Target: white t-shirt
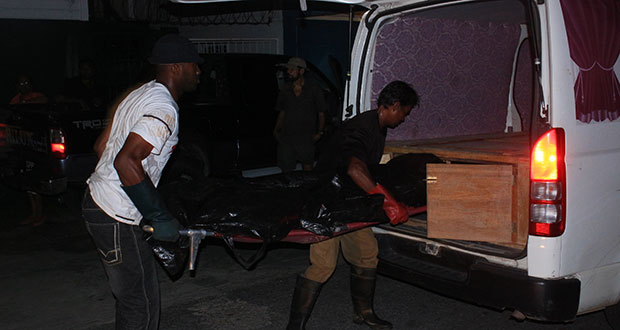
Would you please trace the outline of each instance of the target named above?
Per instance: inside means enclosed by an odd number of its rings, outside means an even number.
[[[164,85],[154,81],[150,81],[130,93],[119,105],[113,119],[111,131],[103,153],[94,172],[87,181],[93,199],[106,214],[120,222],[135,225],[139,224],[142,216],[121,187],[121,182],[113,163],[116,156],[123,146],[130,132],[140,135],[147,142],[153,146],[151,154],[141,161],[145,171],[156,187],[160,179],[162,171],[178,141],[178,106],[168,90]]]

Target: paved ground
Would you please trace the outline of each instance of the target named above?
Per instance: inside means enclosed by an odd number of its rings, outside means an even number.
[[[62,206],[47,200],[48,222],[38,228],[16,227],[15,223],[26,214],[26,198],[18,192],[8,192],[0,200],[1,219],[0,228],[0,328],[8,330],[50,329],[113,330],[114,300],[107,288],[104,273],[78,214]],[[275,246],[254,270],[246,271],[234,261],[217,241],[210,241],[202,247],[197,270],[193,275],[187,272],[176,282],[171,282],[162,270],[159,274],[163,303],[161,329],[267,330],[284,328],[296,274],[306,266],[307,247],[297,245]],[[606,323],[603,313],[599,312],[579,317],[575,322],[567,324],[546,324],[528,321],[518,322],[510,319],[510,311],[498,312],[451,299],[384,277],[379,277],[375,305],[379,314],[395,323],[395,329],[481,329],[549,330],[562,329],[572,330],[611,329]],[[348,291],[348,275],[346,265],[341,261],[342,265],[323,289],[307,329],[367,329],[353,324],[350,320],[351,306]]]

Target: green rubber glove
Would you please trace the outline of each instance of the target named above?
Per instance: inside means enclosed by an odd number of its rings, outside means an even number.
[[[182,228],[179,222],[168,212],[164,202],[149,177],[147,175],[144,180],[136,185],[128,186],[122,186],[122,188],[146,220],[150,220],[154,230],[152,235],[156,240],[174,242],[178,240],[179,236],[178,230]]]

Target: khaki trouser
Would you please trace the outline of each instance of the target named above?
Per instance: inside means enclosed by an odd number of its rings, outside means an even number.
[[[378,253],[378,245],[371,228],[367,227],[350,233],[317,243],[311,245],[310,250],[310,261],[311,265],[307,268],[303,276],[306,278],[316,282],[325,283],[333,273],[336,267],[338,259],[339,249],[341,247],[344,258],[353,265],[363,268],[376,268],[378,261],[377,257]]]

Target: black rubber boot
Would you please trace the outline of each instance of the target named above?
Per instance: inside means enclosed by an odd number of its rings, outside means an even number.
[[[289,321],[286,330],[305,330],[305,324],[309,318],[317,298],[323,285],[322,283],[316,282],[299,275],[296,284],[291,306]]]
[[[354,309],[354,313],[353,322],[357,324],[367,324],[371,329],[382,330],[392,329],[392,324],[379,318],[374,312],[373,303],[376,280],[376,268],[362,268],[351,265],[351,293]]]

